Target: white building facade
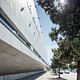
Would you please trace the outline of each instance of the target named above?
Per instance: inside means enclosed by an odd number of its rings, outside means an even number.
[[[18,73],[25,72],[36,71],[43,70],[45,66],[46,68],[48,65],[47,54],[43,38],[41,30],[40,25],[36,11],[35,5],[34,4],[34,0],[0,0],[0,72],[1,76],[3,74],[7,74]]]

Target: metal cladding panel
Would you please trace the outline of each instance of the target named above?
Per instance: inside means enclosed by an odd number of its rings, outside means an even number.
[[[16,26],[12,26],[17,29],[17,32],[21,32],[20,33],[24,39],[30,43],[40,55],[46,62],[48,62],[47,59],[47,53],[45,47],[44,40],[43,42],[43,37],[41,31],[39,22],[35,7],[34,2],[34,0],[0,0],[0,6],[1,8],[11,20]]]

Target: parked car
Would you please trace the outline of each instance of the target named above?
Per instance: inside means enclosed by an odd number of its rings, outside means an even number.
[[[62,74],[64,73],[60,71],[60,74]]]
[[[60,74],[63,74],[63,70],[60,70]],[[58,72],[56,73],[59,73],[59,69]]]
[[[69,70],[65,70],[64,72],[65,74],[69,74],[71,72]]]

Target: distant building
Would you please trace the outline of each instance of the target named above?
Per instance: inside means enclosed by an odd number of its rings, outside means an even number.
[[[34,0],[0,0],[0,74],[5,74],[18,73],[25,72],[44,70],[42,69],[45,69],[43,68],[48,66],[47,54],[43,38],[41,31],[40,25],[36,11],[34,3]]]

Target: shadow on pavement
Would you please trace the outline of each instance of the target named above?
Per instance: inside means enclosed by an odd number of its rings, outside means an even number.
[[[68,79],[60,78],[47,78],[50,80],[66,80]]]
[[[15,79],[18,80],[35,80],[36,79],[45,73],[46,72],[41,72],[36,74],[35,74],[31,76],[22,78],[20,79]]]

